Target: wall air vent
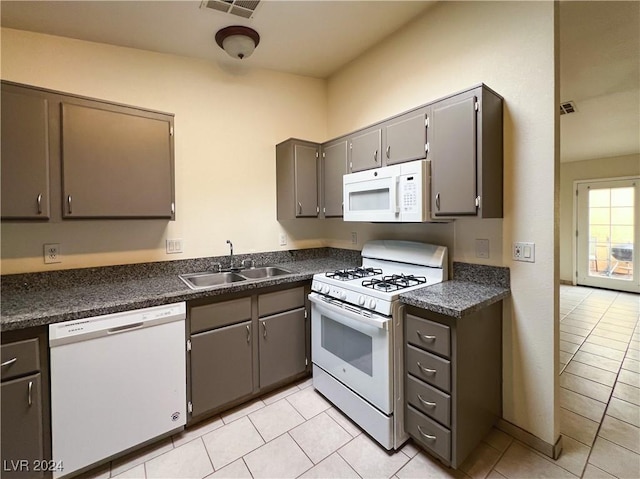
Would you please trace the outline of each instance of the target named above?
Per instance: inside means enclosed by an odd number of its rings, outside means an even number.
[[[577,110],[573,101],[570,101],[566,102],[562,102],[560,105],[560,115],[568,114],[576,112]]]
[[[222,12],[231,14],[245,18],[252,18],[253,15],[261,0],[203,0],[201,3],[200,8],[206,8]]]

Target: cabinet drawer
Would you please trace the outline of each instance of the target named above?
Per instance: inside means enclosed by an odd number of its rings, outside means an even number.
[[[450,362],[427,352],[421,350],[410,345],[407,345],[406,353],[407,367],[407,372],[422,380],[447,392],[450,392]]]
[[[278,313],[304,306],[304,287],[295,288],[271,293],[260,294],[258,298],[258,315],[261,317]]]
[[[190,308],[191,333],[195,333],[221,327],[251,319],[251,297],[237,299]]]
[[[1,360],[2,364],[1,371],[1,379],[4,380],[30,373],[40,371],[39,342],[38,338],[34,338],[27,340],[1,345]]]
[[[421,445],[430,450],[447,461],[451,461],[451,432],[431,419],[421,413],[409,405],[407,405],[405,419],[405,426],[406,432],[419,442]]]
[[[408,314],[406,318],[406,337],[408,342],[418,347],[446,357],[450,357],[450,329],[448,326]]]
[[[450,396],[407,374],[406,381],[405,398],[407,402],[423,413],[436,420],[445,426],[450,427]]]

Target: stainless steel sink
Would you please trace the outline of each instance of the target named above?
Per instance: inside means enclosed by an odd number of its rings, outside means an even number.
[[[202,272],[178,275],[179,277],[190,289],[202,289],[209,288],[226,284],[255,279],[259,279],[291,274],[290,271],[277,267],[270,266],[266,267],[261,267],[242,270],[238,272]]]
[[[249,279],[255,279],[271,277],[284,275],[291,274],[291,272],[287,270],[277,267],[273,267],[261,267],[242,270],[238,273],[241,275]]]
[[[235,273],[231,272],[198,272],[200,273],[183,274],[178,277],[192,289],[202,289],[246,280],[246,278]]]

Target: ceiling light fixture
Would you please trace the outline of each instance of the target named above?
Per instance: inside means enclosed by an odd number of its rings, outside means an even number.
[[[256,31],[246,26],[229,26],[218,31],[215,36],[216,43],[233,58],[241,59],[248,58],[253,52],[259,43],[260,37]]]

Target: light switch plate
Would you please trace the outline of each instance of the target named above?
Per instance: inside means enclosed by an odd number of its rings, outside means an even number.
[[[183,251],[183,240],[181,239],[167,239],[166,242],[166,252],[167,254],[171,254],[182,253]]]
[[[279,245],[282,246],[286,246],[287,244],[287,237],[286,233],[280,233],[279,238]]]
[[[476,257],[488,259],[490,257],[490,253],[489,240],[487,239],[476,239]]]
[[[516,261],[527,262],[535,263],[535,243],[529,242],[517,242],[513,244],[513,250],[512,259]]]

